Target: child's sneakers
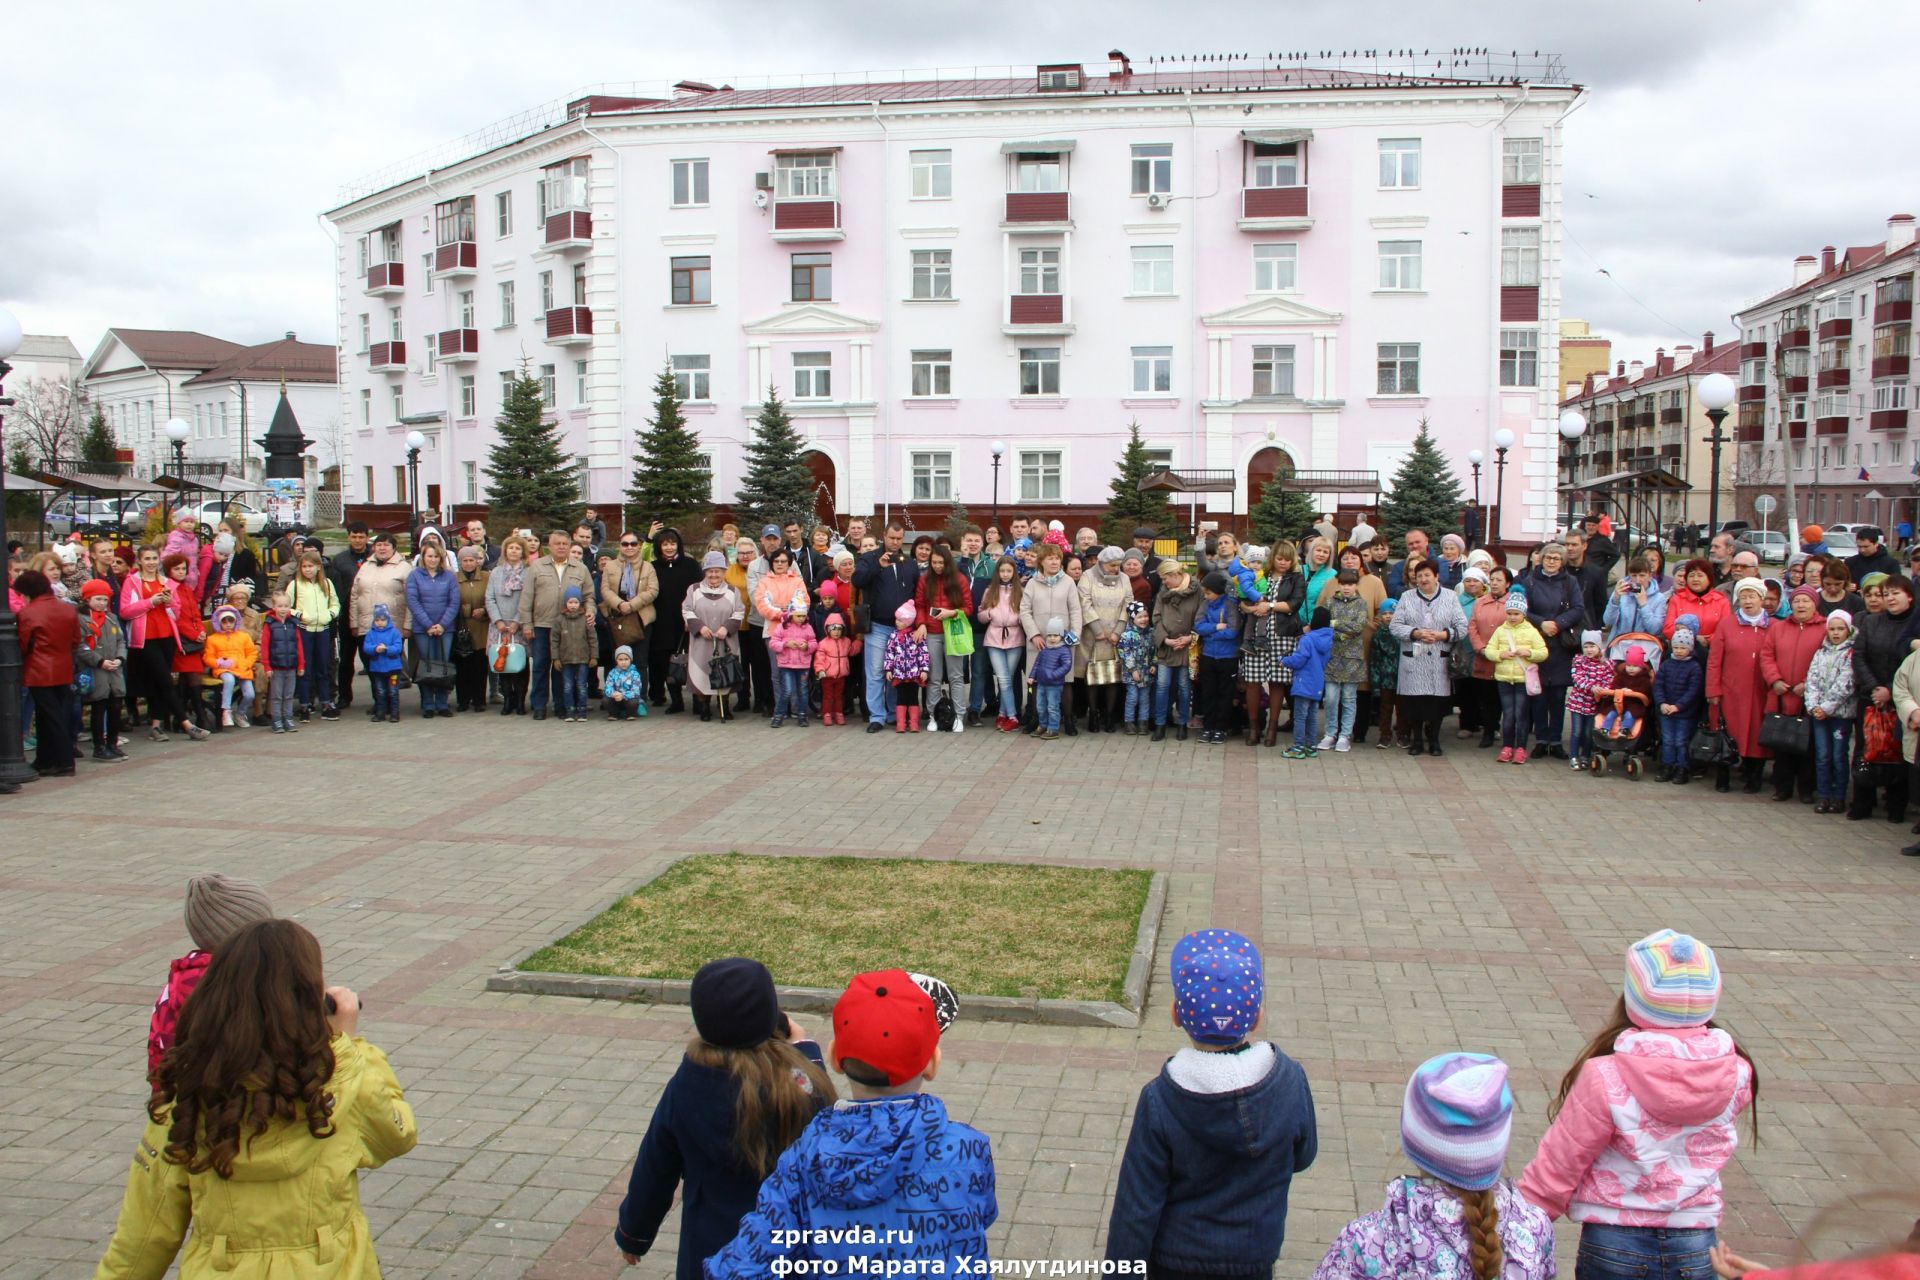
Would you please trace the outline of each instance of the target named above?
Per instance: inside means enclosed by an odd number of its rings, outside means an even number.
[[[1346,753],[1351,751],[1352,746],[1351,739],[1345,736],[1337,738],[1333,749],[1338,753]]]
[[[234,723],[239,728],[247,728],[251,727],[251,721],[247,714],[244,710],[237,710],[233,711]]]
[[[1336,738],[1329,733],[1318,742],[1316,749],[1320,751],[1324,751],[1334,749],[1336,742]]]
[[[1502,764],[1513,763],[1515,758],[1515,748],[1503,746],[1500,751],[1497,757],[1497,761]]]
[[[1283,758],[1296,760],[1310,758],[1309,749],[1299,745],[1295,745],[1287,748],[1282,752]]]
[[[234,714],[231,709],[223,709],[221,716],[221,721],[222,727],[235,727]]]
[[[1573,771],[1584,771],[1589,768],[1589,763],[1585,758],[1576,756],[1570,761],[1570,766]]]
[[[1514,764],[1525,765],[1528,761],[1528,751],[1523,747],[1513,749],[1511,760]]]

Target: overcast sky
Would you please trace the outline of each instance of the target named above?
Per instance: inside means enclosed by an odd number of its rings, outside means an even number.
[[[1713,330],[1728,335],[1732,310],[1787,283],[1795,254],[1882,239],[1888,214],[1920,211],[1920,144],[1914,141],[1910,74],[1895,74],[1920,39],[1920,5],[1910,0],[1617,0],[1580,6],[1504,0],[1183,0],[1071,0],[1046,7],[1022,0],[830,0],[827,4],[726,0],[662,7],[520,3],[151,4],[33,5],[10,19],[8,72],[0,113],[9,152],[0,197],[0,298],[31,332],[68,334],[86,354],[107,326],[196,329],[242,342],[264,341],[290,329],[320,341],[334,338],[330,244],[318,218],[345,183],[522,110],[603,81],[741,78],[834,70],[1100,60],[1111,45],[1133,55],[1398,46],[1556,50],[1592,97],[1568,122],[1566,315],[1587,318],[1629,359]]]

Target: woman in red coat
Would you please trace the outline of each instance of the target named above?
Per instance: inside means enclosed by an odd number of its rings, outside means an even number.
[[[11,586],[24,600],[18,615],[18,635],[22,657],[21,684],[32,700],[36,724],[35,772],[42,777],[74,776],[75,770],[71,684],[74,678],[73,654],[81,639],[76,608],[55,596],[47,574],[29,569],[17,575]]]
[[[1759,728],[1771,700],[1762,663],[1770,648],[1771,618],[1765,608],[1765,587],[1758,578],[1747,578],[1736,585],[1733,613],[1718,629],[1710,649],[1706,679],[1706,695],[1710,707],[1716,708],[1740,758],[1744,791],[1749,795],[1760,792],[1765,759],[1771,754],[1759,746]],[[1716,791],[1730,790],[1728,770],[1723,766],[1716,779]]]
[[[174,598],[172,619],[177,640],[172,665],[182,705],[186,710],[189,724],[198,725],[202,717],[202,693],[207,670],[202,650],[207,634],[198,596],[190,582],[190,566],[185,557],[163,557],[163,570]]]
[[[1769,643],[1761,658],[1762,671],[1773,699],[1773,706],[1783,714],[1802,717],[1807,714],[1803,700],[1809,665],[1825,638],[1825,621],[1818,608],[1819,589],[1804,584],[1790,592],[1790,616],[1776,620],[1768,629]],[[1815,797],[1811,754],[1777,755],[1773,773],[1774,799],[1782,803],[1792,798],[1797,779],[1802,803],[1812,803]]]
[[[1675,589],[1668,602],[1662,637],[1670,642],[1680,616],[1691,614],[1697,619],[1696,644],[1709,641],[1730,612],[1727,597],[1714,590],[1711,564],[1702,558],[1687,561],[1682,568]]]

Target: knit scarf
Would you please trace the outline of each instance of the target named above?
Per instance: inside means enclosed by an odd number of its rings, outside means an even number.
[[[1763,608],[1751,614],[1744,610],[1736,610],[1735,616],[1742,625],[1753,627],[1766,626],[1770,620],[1769,616]]]
[[[521,590],[526,561],[510,564],[503,561],[496,570],[496,574],[503,574],[502,590],[508,593],[515,593]]]
[[[1036,571],[1034,575],[1034,580],[1042,585],[1049,587],[1056,586],[1065,576],[1064,569],[1051,575],[1040,574]]]
[[[621,564],[621,576],[619,588],[619,593],[623,599],[630,599],[637,594],[637,564],[622,559]]]

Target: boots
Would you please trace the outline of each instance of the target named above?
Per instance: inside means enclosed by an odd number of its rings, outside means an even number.
[[[1072,704],[1073,687],[1070,682],[1062,687],[1061,700],[1061,732],[1068,737],[1074,737],[1078,735]]]
[[[1103,701],[1104,689],[1097,687],[1089,687],[1087,697],[1087,730],[1089,734],[1102,732],[1103,720]]]
[[[914,733],[922,732],[922,708],[916,704],[908,708],[908,731]]]
[[[908,733],[908,707],[903,703],[896,706],[896,733]]]
[[[1262,718],[1261,689],[1259,685],[1243,682],[1241,686],[1247,721],[1245,743],[1250,747],[1256,746],[1260,743]]]
[[[1120,730],[1123,711],[1123,687],[1118,683],[1107,686],[1105,691],[1106,709],[1106,732],[1110,734]]]
[[[1280,733],[1283,714],[1281,699],[1275,696],[1268,710],[1266,721],[1266,728],[1263,740],[1264,746],[1271,748],[1276,745]]]

